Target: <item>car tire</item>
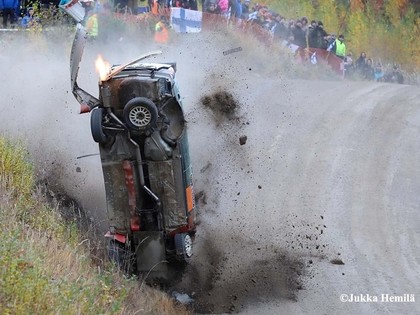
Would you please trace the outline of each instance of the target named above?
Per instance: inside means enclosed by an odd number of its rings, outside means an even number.
[[[156,106],[154,102],[147,98],[143,97],[136,97],[127,102],[124,108],[123,112],[123,116],[126,123],[129,128],[135,130],[144,130],[150,127],[155,126],[158,116],[158,111]]]
[[[103,117],[105,113],[105,109],[103,108],[97,108],[92,110],[91,115],[91,133],[93,138],[95,142],[99,143],[103,143],[108,142],[109,138],[105,133],[104,134],[102,122],[103,124]]]
[[[181,234],[176,234],[174,238],[176,252],[178,257],[185,261],[192,257],[193,253],[192,239],[190,235],[186,233],[179,233]]]

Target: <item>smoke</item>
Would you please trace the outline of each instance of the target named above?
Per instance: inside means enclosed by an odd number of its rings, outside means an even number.
[[[63,193],[80,202],[83,207],[90,210],[90,215],[97,215],[97,222],[103,222],[104,218],[103,185],[99,157],[95,156],[78,160],[79,156],[98,153],[97,146],[90,137],[89,115],[79,115],[79,106],[72,95],[70,87],[69,61],[71,42],[56,42],[43,37],[29,34],[25,37],[21,34],[15,34],[13,40],[2,42],[2,60],[0,67],[4,80],[0,88],[0,92],[3,97],[1,104],[2,119],[1,132],[11,137],[15,137],[26,143],[38,175],[39,181],[48,185],[50,189]],[[91,71],[90,76],[93,83],[97,82],[97,78]]]
[[[290,108],[294,100],[290,84],[276,62],[266,60],[262,50],[227,33],[188,34],[175,38],[173,45],[160,47],[151,42],[137,42],[132,38],[113,36],[115,42],[88,43],[80,66],[79,85],[96,96],[98,77],[94,69],[94,61],[99,53],[111,64],[125,63],[150,50],[162,49],[163,54],[150,60],[177,62],[177,77],[187,120],[193,166],[195,190],[198,196],[198,214],[199,226],[195,245],[196,253],[181,282],[175,286],[179,290],[196,291],[196,311],[215,312],[239,311],[254,300],[277,298],[295,300],[297,290],[302,287],[301,278],[305,272],[305,265],[297,253],[288,251],[283,241],[287,230],[276,195],[276,189],[283,189],[281,180],[268,175],[278,171],[273,159],[277,149],[273,142],[279,140],[277,132]],[[69,68],[70,43],[57,43],[42,39],[43,42],[17,42],[5,48],[6,62],[2,63],[2,72],[13,80],[0,88],[5,101],[3,130],[22,139],[27,143],[41,180],[47,183],[51,189],[62,191],[79,202],[102,228],[106,228],[105,200],[101,169],[97,146],[91,139],[88,114],[78,115],[79,106],[70,91]],[[273,92],[272,81],[281,79],[280,90]],[[245,135],[249,141],[241,146],[239,139]],[[229,54],[223,53],[238,47],[242,49]],[[5,64],[14,64],[9,69]],[[246,291],[237,288],[249,287]],[[271,219],[276,212],[276,220]]]

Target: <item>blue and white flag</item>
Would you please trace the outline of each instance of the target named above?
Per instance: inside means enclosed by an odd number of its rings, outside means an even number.
[[[171,12],[170,21],[172,27],[175,32],[186,33],[195,33],[201,31],[202,23],[202,12],[200,11],[191,10],[180,8],[171,8]]]

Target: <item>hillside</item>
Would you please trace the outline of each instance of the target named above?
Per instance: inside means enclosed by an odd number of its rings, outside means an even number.
[[[127,279],[108,263],[103,252],[94,248],[95,241],[80,229],[79,219],[74,208],[65,207],[59,200],[46,196],[36,184],[32,165],[29,161],[27,151],[20,145],[0,137],[0,237],[2,241],[0,247],[0,309],[2,314],[176,314],[189,314],[184,307],[177,305],[163,293],[143,285],[134,279]]]

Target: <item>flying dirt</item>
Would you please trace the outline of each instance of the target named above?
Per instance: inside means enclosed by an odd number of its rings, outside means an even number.
[[[163,47],[122,38],[117,45],[91,44],[86,47],[79,76],[80,86],[86,87],[92,95],[98,95],[94,62],[99,52],[113,64],[124,63],[145,52],[161,47],[164,53],[152,61],[177,62],[177,78],[185,108],[196,194],[198,225],[193,259],[180,280],[171,289],[192,296],[196,313],[291,314],[361,313],[366,314],[398,313],[415,314],[420,313],[420,244],[420,197],[419,140],[420,124],[419,89],[413,86],[366,82],[297,79],[293,68],[283,55],[265,56],[263,48],[250,41],[246,45],[226,33],[200,33],[176,37],[172,46]],[[97,146],[91,138],[89,114],[79,115],[79,106],[70,92],[68,56],[70,52],[69,43],[15,40],[2,43],[0,69],[6,79],[1,86],[2,132],[27,143],[41,181],[79,201],[100,229],[106,229],[104,188]],[[242,50],[229,54],[222,53],[240,46]]]

